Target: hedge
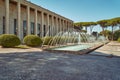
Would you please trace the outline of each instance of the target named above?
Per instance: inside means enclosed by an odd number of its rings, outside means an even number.
[[[11,47],[14,47],[20,45],[21,43],[20,39],[15,35],[11,34],[3,34],[1,35],[0,36],[0,45],[3,47],[9,47],[7,48]]]
[[[35,35],[29,35],[25,36],[23,40],[24,44],[28,45],[26,46],[36,47],[41,45],[42,43],[42,42],[41,38]]]

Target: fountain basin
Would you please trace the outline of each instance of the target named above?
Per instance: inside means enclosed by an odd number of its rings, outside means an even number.
[[[54,48],[51,50],[62,50],[65,51],[63,50],[70,51],[78,51],[92,47],[92,45],[86,44],[82,44],[80,45],[76,45],[66,46]]]
[[[93,44],[95,45],[87,44],[82,44],[80,45],[75,45],[65,46],[61,47],[51,48],[44,49],[45,51],[49,51],[55,53],[53,52],[58,53],[62,53],[62,52],[66,53],[79,54],[87,54],[102,46],[105,44]]]

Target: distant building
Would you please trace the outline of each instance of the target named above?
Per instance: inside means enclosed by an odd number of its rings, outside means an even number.
[[[47,32],[49,36],[53,36],[60,31],[68,29],[68,28],[73,26],[73,21],[69,19],[57,14],[53,12],[43,8],[26,0],[0,0],[0,11],[1,9],[0,16],[0,34],[14,34],[18,36],[19,36],[19,38],[23,39],[24,36],[31,34],[37,35],[41,37],[44,37]]]

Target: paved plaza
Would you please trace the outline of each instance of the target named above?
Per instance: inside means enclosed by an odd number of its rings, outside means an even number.
[[[5,53],[4,50],[0,49],[2,50],[0,55],[0,80],[120,80],[120,58],[115,56],[111,57],[101,56],[92,54],[79,55],[64,53],[52,53],[45,51],[36,51],[40,49],[35,49],[32,51],[27,50],[23,52],[22,52],[11,50],[11,53]],[[101,50],[102,51],[98,53],[102,53],[105,54],[101,49],[102,47],[94,51],[94,54],[96,51],[96,54]],[[114,43],[114,44],[117,42],[112,42],[104,46],[103,47],[110,45]],[[118,45],[117,47],[120,45],[117,44],[115,45]],[[106,47],[106,51],[108,51],[107,49]],[[2,53],[3,50],[4,53]]]
[[[98,49],[97,49],[94,51],[89,54],[91,54],[95,55],[108,56],[115,56],[120,57],[120,43],[114,41],[112,42],[111,42],[103,46]]]

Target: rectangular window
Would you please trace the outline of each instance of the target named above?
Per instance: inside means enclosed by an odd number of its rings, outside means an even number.
[[[25,19],[23,22],[23,36],[24,38],[27,34],[27,21]]]
[[[35,29],[34,25],[35,26],[34,22],[31,22],[31,34],[35,34],[35,30],[34,27]]]
[[[49,25],[49,37],[51,33],[51,29]]]
[[[5,17],[3,15],[3,34],[5,34]]]
[[[37,31],[38,29],[37,33],[38,31],[37,35],[40,36],[40,29],[41,31],[40,26],[41,26],[38,22],[37,27]]]
[[[14,19],[14,34],[17,35],[17,29],[18,31],[17,26],[17,19]]]
[[[44,32],[43,36],[47,35],[46,34],[46,25],[44,25],[43,28]]]

